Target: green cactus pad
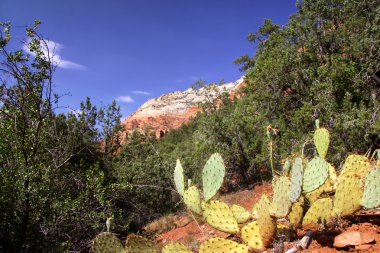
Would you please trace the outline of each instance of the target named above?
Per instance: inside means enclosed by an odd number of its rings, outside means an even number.
[[[239,233],[239,229],[238,224],[231,210],[228,206],[228,205],[223,202],[219,201],[211,201],[207,203],[206,202],[206,207],[204,212],[203,215],[207,222],[213,227],[221,231],[233,234]]]
[[[322,185],[325,182],[329,175],[329,169],[328,164],[326,161],[319,157],[315,157],[307,164],[303,174],[303,192],[307,193],[312,191],[316,189]]]
[[[302,171],[303,169],[302,160],[300,157],[296,157],[292,168],[291,182],[290,187],[289,197],[290,201],[294,203],[297,202],[301,194],[302,190]]]
[[[286,159],[286,160],[283,167],[283,171],[287,173],[289,173],[290,169],[291,171],[292,164],[290,160],[288,159]]]
[[[131,253],[156,253],[158,252],[153,242],[144,237],[133,234],[129,234],[127,238],[125,248],[126,246],[126,252]]]
[[[166,245],[165,246],[162,250],[162,253],[192,253],[192,251],[190,250],[184,245],[180,243],[170,243]]]
[[[347,175],[342,179],[338,179],[338,183],[336,189],[333,210],[333,216],[343,217],[352,214],[356,211],[360,209],[361,205],[361,200],[363,193],[363,184],[360,178],[354,175]]]
[[[254,208],[256,213],[257,221],[262,242],[263,242],[264,247],[268,247],[274,238],[275,233],[276,231],[276,227],[274,222],[270,214],[269,210],[270,206],[270,202],[266,194],[263,194],[259,202],[255,204]]]
[[[240,244],[231,240],[215,237],[217,238],[211,238],[202,243],[199,249],[199,253],[248,253],[249,249],[246,245]]]
[[[333,200],[330,198],[321,198],[314,202],[306,213],[303,219],[302,224],[303,226],[307,225],[311,225],[318,226],[318,224],[323,223],[328,223],[331,219],[332,218]]]
[[[286,176],[282,176],[275,180],[273,184],[273,198],[271,208],[271,214],[276,217],[279,218],[285,217],[288,213],[291,205],[291,202],[289,198],[290,188],[290,184],[289,180]]]
[[[326,157],[330,141],[329,134],[328,130],[325,128],[317,128],[314,134],[314,143],[317,149],[317,151],[320,157],[323,159]]]
[[[305,194],[306,199],[308,200],[310,204],[312,204],[319,199],[322,194],[334,191],[334,187],[332,183],[331,182],[330,178],[326,180],[325,183],[316,189],[312,191]]]
[[[94,253],[124,253],[125,251],[124,247],[123,246],[119,240],[113,233],[107,232],[101,232],[103,233],[98,234],[94,240],[93,242],[92,249]]]
[[[238,223],[243,223],[247,222],[250,218],[251,216],[249,212],[244,209],[244,207],[238,205],[234,205],[231,207],[231,211],[232,211],[235,218]]]
[[[367,176],[365,182],[365,186],[362,200],[361,202],[364,207],[369,208],[375,208],[379,206],[380,206],[380,168],[374,168]]]
[[[288,216],[289,223],[290,223],[293,229],[294,229],[298,228],[301,224],[303,217],[303,210],[304,200],[302,196],[301,197],[298,202],[294,203]]]
[[[243,241],[251,247],[257,250],[261,250],[265,248],[261,239],[260,233],[259,231],[259,227],[256,220],[244,226],[241,230],[241,237]]]
[[[185,190],[184,181],[185,181],[184,177],[183,168],[181,164],[179,159],[177,159],[176,166],[174,172],[174,181],[177,192],[182,196],[183,196]]]
[[[196,186],[191,186],[191,187],[187,189],[183,195],[184,201],[187,207],[192,211],[197,214],[202,215],[201,200],[200,193]]]
[[[372,168],[372,166],[369,160],[364,156],[360,155],[352,154],[347,157],[341,171],[338,180],[339,183],[339,179],[343,179],[345,176],[354,175],[355,175],[361,178],[364,178]]]
[[[202,175],[203,183],[203,190],[205,202],[211,199],[217,192],[221,186],[222,185],[225,174],[225,168],[222,156],[218,153],[215,153],[209,158],[204,167]]]

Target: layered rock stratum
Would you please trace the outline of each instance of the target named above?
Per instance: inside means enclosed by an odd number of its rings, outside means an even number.
[[[225,91],[230,94],[231,99],[234,99],[236,90],[245,85],[243,77],[236,81],[212,87],[205,87],[198,89],[193,89],[191,88],[185,91],[177,91],[164,94],[156,98],[149,99],[136,111],[121,122],[124,127],[123,138],[121,139],[125,140],[126,135],[136,129],[140,131],[153,132],[157,138],[164,136],[168,131],[178,128],[184,124],[189,122],[200,110],[200,104],[214,99]]]

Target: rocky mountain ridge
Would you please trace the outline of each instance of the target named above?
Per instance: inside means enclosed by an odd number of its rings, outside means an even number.
[[[215,98],[224,92],[228,92],[233,99],[235,91],[245,84],[242,76],[241,78],[236,81],[217,86],[209,87],[209,86],[198,89],[194,89],[190,88],[183,92],[179,91],[171,92],[148,100],[136,111],[121,122],[125,130],[123,133],[124,137],[135,129],[142,131],[146,131],[146,130],[154,132],[157,138],[159,138],[166,134],[170,130],[178,128],[189,121],[200,111],[199,104]],[[127,138],[121,138],[124,140]]]

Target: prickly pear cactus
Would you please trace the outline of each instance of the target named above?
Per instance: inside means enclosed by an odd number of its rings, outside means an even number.
[[[192,211],[197,214],[202,215],[201,200],[200,193],[196,186],[191,186],[191,187],[187,189],[183,195],[184,201],[187,207]]]
[[[320,198],[320,196],[326,193],[334,191],[334,187],[332,183],[331,182],[330,178],[328,178],[323,185],[312,191],[305,194],[306,199],[308,200],[310,204],[312,204]]]
[[[268,247],[274,238],[275,233],[276,231],[276,227],[274,222],[270,215],[269,208],[270,210],[270,202],[266,194],[263,194],[259,202],[255,204],[254,208],[256,213],[257,221],[257,225],[259,226],[259,230],[262,242],[264,247]]]
[[[326,157],[330,141],[329,134],[328,130],[325,128],[317,128],[314,134],[314,143],[317,149],[317,151],[320,157],[323,159]]]
[[[187,248],[187,247],[180,243],[170,243],[166,245],[165,246],[162,250],[162,253],[192,253],[192,251]]]
[[[271,211],[270,209],[272,215],[278,218],[284,217],[288,214],[291,204],[291,202],[289,198],[290,188],[290,184],[289,180],[286,176],[282,176],[275,180],[273,184],[273,198],[271,207]]]
[[[238,224],[231,210],[228,206],[228,205],[223,202],[219,201],[211,201],[207,203],[206,202],[206,207],[204,212],[203,215],[207,222],[213,227],[221,231],[233,234],[239,233],[239,229]]]
[[[363,184],[360,178],[354,175],[347,175],[342,179],[338,179],[338,183],[336,188],[335,197],[333,205],[333,216],[343,217],[352,214],[356,211],[360,209],[361,205],[361,201],[363,193]]]
[[[293,203],[297,202],[301,194],[302,190],[302,171],[303,169],[302,164],[302,160],[300,157],[296,157],[292,168],[291,182],[290,187],[289,198],[292,203]]]
[[[289,222],[293,229],[294,229],[298,228],[301,224],[303,217],[303,210],[304,200],[302,196],[301,197],[298,202],[294,203],[288,216],[288,218]]]
[[[127,238],[125,248],[126,246],[126,252],[129,253],[156,253],[158,252],[153,242],[141,236],[140,236],[133,234],[129,234]]]
[[[235,218],[238,223],[243,223],[247,222],[250,218],[251,216],[249,212],[244,209],[244,207],[238,205],[234,205],[231,207],[231,211],[232,211]]]
[[[259,231],[259,227],[256,220],[244,226],[241,230],[241,237],[244,242],[249,246],[257,250],[261,250],[265,248],[261,239],[260,233]]]
[[[303,219],[302,224],[303,226],[308,225],[316,225],[316,226],[321,223],[328,223],[331,219],[332,218],[333,200],[330,198],[321,198],[314,202],[308,210],[305,215]]]
[[[199,253],[247,253],[249,252],[249,248],[245,245],[229,240],[221,238],[211,238],[206,241],[202,243],[199,249]]]
[[[119,240],[113,233],[107,232],[103,232],[99,234],[98,234],[94,240],[92,245],[92,249],[94,253],[124,253],[125,250],[123,246]]]
[[[222,185],[225,174],[225,168],[224,164],[223,159],[219,153],[215,153],[209,158],[204,167],[202,176],[203,182],[203,190],[205,202],[211,199],[217,192],[221,186]]]
[[[375,208],[379,206],[380,206],[380,168],[374,168],[367,176],[365,182],[365,186],[362,200],[361,202],[364,207],[369,208]]]
[[[288,159],[286,159],[286,160],[283,167],[283,171],[287,173],[289,173],[291,169],[292,165],[291,161]]]
[[[342,179],[347,175],[355,175],[361,178],[364,178],[372,168],[370,161],[364,156],[360,155],[352,154],[347,157],[340,173],[340,177],[338,178]],[[339,183],[339,179],[338,180]]]
[[[304,168],[303,177],[303,192],[307,193],[312,191],[316,189],[322,185],[325,182],[329,175],[329,171],[328,164],[326,161],[319,157],[315,157],[307,164],[305,170]]]
[[[184,177],[183,168],[181,164],[179,159],[177,159],[176,166],[174,172],[174,181],[177,192],[182,196],[183,196],[185,190],[184,181],[185,181]]]

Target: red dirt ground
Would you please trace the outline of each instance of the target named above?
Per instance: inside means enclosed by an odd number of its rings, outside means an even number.
[[[336,222],[333,228],[328,227],[323,230],[316,232],[311,244],[307,250],[297,251],[305,253],[322,253],[345,252],[380,252],[380,210],[370,210],[366,211],[360,211],[345,221]],[[190,213],[184,212],[174,215],[176,221],[172,227],[177,227],[167,232],[164,232],[150,228],[156,228],[161,221],[155,221],[147,226],[146,232],[160,234],[156,236],[156,241],[163,244],[170,242],[180,242],[186,245],[190,248],[194,250],[199,246],[199,243],[211,237],[216,237],[231,238],[231,235],[219,231],[209,226],[201,217],[197,217],[197,222],[193,219],[189,219]],[[271,195],[272,191],[271,184],[265,182],[264,184],[256,185],[253,190],[245,190],[221,196],[218,198],[229,205],[238,204],[242,206],[247,210],[252,210],[253,206],[260,198],[263,193]],[[354,247],[355,246],[338,249],[333,247],[334,237],[345,231],[356,231],[369,233],[375,236],[375,242]],[[297,242],[284,242],[283,252],[292,247]],[[306,231],[298,229],[297,233],[299,240],[304,235]],[[276,249],[269,249],[265,252],[281,252]],[[239,241],[239,238],[236,237],[232,239]]]

